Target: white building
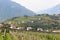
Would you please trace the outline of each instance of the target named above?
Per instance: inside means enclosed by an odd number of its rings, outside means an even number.
[[[27,27],[27,30],[32,30],[32,27]]]
[[[59,32],[60,34],[60,30],[55,30],[53,31],[51,32]]]
[[[43,31],[43,29],[41,28],[37,28],[37,31]]]

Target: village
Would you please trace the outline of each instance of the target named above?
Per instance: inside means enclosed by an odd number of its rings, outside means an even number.
[[[29,27],[25,27],[27,28],[21,27],[17,27],[13,25],[9,25],[11,26],[9,28],[14,30],[25,31],[31,31],[35,32],[33,31],[38,32],[49,32],[56,33],[60,33],[60,30],[49,30],[41,28],[33,29],[35,28]],[[3,27],[3,24],[0,24],[0,28]]]

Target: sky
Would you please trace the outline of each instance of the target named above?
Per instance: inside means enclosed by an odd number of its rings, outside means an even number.
[[[40,11],[38,10],[43,10],[54,7],[55,6],[58,4],[60,4],[60,0],[11,0],[13,1],[20,4],[21,5],[35,12]]]

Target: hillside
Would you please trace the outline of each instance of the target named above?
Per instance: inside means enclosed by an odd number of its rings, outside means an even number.
[[[2,39],[7,40],[60,40],[60,14],[49,15],[47,14],[40,14],[42,15],[38,14],[40,15],[31,16],[27,16],[27,15],[19,17],[15,17],[6,21],[3,23],[2,22],[3,26],[1,26],[1,25],[0,23],[1,28],[0,26],[0,40],[4,40]],[[36,29],[40,28],[39,29],[39,30]],[[29,30],[27,30],[28,28]],[[33,29],[31,29],[31,28],[32,28]],[[28,39],[28,37],[29,37],[29,38]],[[29,28],[30,28],[30,29],[29,29]]]
[[[60,29],[60,14],[54,15],[56,14],[53,15],[44,14],[40,15],[30,16],[25,16],[13,18],[5,22],[5,23],[9,23],[12,24],[17,27],[22,27],[20,26],[24,27],[28,27],[39,28],[39,27],[45,29],[53,29],[51,28],[56,29]]]
[[[10,19],[14,17],[17,17],[25,15],[30,15],[31,16],[36,14],[32,11],[19,4],[10,0],[0,0],[0,22],[4,21],[8,19]]]

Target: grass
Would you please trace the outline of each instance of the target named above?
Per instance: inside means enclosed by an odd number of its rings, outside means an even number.
[[[10,33],[6,33],[6,40],[60,40],[60,34],[57,34],[47,33],[35,32],[29,32],[25,31],[21,32],[17,31],[19,32],[13,32],[11,31]],[[0,40],[3,40],[2,35],[1,33],[0,36]]]
[[[0,40],[3,40],[2,34],[0,32]]]
[[[41,17],[39,16],[40,17],[30,16],[29,17],[25,18],[27,17],[21,17],[13,19],[12,21],[25,21],[36,20]]]
[[[16,40],[60,40],[60,34],[54,34],[46,33],[34,32],[13,32],[12,31],[13,35],[16,35],[14,36],[19,39]],[[13,36],[13,38],[14,38],[14,37]]]
[[[12,40],[10,34],[8,33],[6,33],[6,40]]]

